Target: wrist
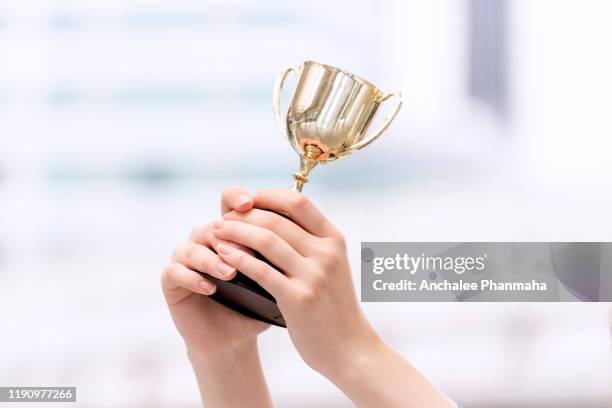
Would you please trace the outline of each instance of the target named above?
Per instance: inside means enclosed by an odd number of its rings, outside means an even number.
[[[324,374],[327,378],[345,393],[357,406],[372,407],[384,406],[389,407],[405,407],[457,408],[455,404],[436,388],[401,355],[385,342],[377,333],[373,332],[368,341],[350,353],[345,355],[341,364]]]
[[[250,360],[250,357],[258,356],[258,352],[257,337],[237,343],[234,343],[222,348],[212,351],[208,350],[204,351],[191,347],[187,346],[187,355],[192,365],[205,366],[211,368],[216,368],[228,365],[232,365],[246,360]]]
[[[384,341],[375,332],[369,336],[367,342],[356,344],[351,348],[342,353],[342,358],[328,370],[326,375],[333,383],[343,383],[348,382],[353,383],[359,379],[365,377],[362,375],[370,370],[376,369],[376,363],[380,361],[387,352],[388,347]]]
[[[224,348],[213,353],[202,353],[196,350],[188,349],[187,354],[195,372],[204,406],[209,407],[237,408],[247,406],[266,407],[272,407],[272,401],[266,383],[264,374],[259,356],[256,339]]]
[[[380,356],[385,352],[388,347],[384,341],[372,327],[365,321],[361,330],[357,333],[347,337],[350,339],[342,342],[338,350],[335,351],[333,358],[327,359],[325,363],[316,370],[333,382],[341,381],[360,376],[362,372],[371,368],[373,362],[380,360]]]

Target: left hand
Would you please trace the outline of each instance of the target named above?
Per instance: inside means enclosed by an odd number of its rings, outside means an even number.
[[[236,270],[223,263],[211,249],[221,242],[210,230],[210,225],[194,227],[187,241],[176,247],[169,263],[162,273],[162,288],[173,320],[187,347],[189,355],[200,360],[235,353],[242,353],[242,348],[257,349],[251,346],[256,343],[257,335],[269,327],[268,324],[246,317],[208,298],[216,289],[215,283],[195,271],[203,272],[223,280],[231,280],[236,274]],[[224,190],[221,201],[221,213],[231,211],[248,211],[253,207],[252,195],[238,187],[232,187]],[[239,251],[251,251],[229,242],[223,242]]]

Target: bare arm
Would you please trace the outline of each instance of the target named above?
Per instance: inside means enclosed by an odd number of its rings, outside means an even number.
[[[456,408],[455,404],[440,391],[400,354],[380,339],[373,340],[344,361],[338,361],[326,370],[324,375],[339,388],[359,407],[450,408]]]
[[[204,407],[271,407],[271,401],[258,355],[257,335],[267,329],[268,325],[241,315],[208,298],[216,289],[215,283],[198,273],[203,272],[224,280],[232,279],[236,274],[236,269],[224,263],[212,249],[222,242],[238,251],[251,251],[236,244],[220,240],[212,234],[210,225],[204,225],[193,229],[187,240],[175,248],[170,262],[162,273],[161,280],[162,289],[171,315],[177,329],[185,342],[188,356],[196,375]],[[242,189],[230,188],[224,192],[222,200],[222,211],[248,211],[253,205],[252,197]]]
[[[216,247],[221,259],[256,281],[275,297],[286,321],[288,330],[296,349],[307,364],[333,382],[359,407],[386,408],[456,408],[455,404],[420,373],[401,355],[384,342],[366,319],[355,293],[344,238],[340,233],[306,197],[299,193],[272,189],[257,193],[254,197],[254,209],[244,213],[228,212],[222,221],[213,223],[212,231],[218,238],[252,248],[262,254],[284,273],[250,255],[222,244]]]
[[[272,407],[272,403],[260,361],[256,342],[250,342],[240,347],[215,356],[202,356],[190,352],[189,357],[195,373],[204,406],[214,408],[218,407],[239,408],[245,407],[264,408]]]

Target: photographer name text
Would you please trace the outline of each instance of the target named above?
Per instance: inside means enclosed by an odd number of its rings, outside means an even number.
[[[372,282],[373,290],[378,291],[458,292],[478,291],[531,292],[544,292],[548,290],[547,283],[534,280],[519,282],[497,282],[491,279],[480,278],[475,281],[459,279],[445,279],[437,281],[440,272],[449,272],[458,278],[467,272],[472,272],[478,275],[486,275],[487,261],[487,253],[480,256],[426,256],[422,254],[418,256],[413,256],[406,254],[397,254],[392,257],[377,257],[372,259],[372,274],[381,275],[388,271],[403,271],[411,278],[392,281],[377,279]],[[417,273],[429,273],[429,279],[417,278]]]

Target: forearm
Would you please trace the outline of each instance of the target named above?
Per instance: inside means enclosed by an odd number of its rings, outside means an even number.
[[[368,407],[385,408],[399,407],[404,408],[456,408],[456,405],[430,382],[402,356],[376,336],[374,340],[368,345],[355,350],[346,360],[335,368],[328,371],[325,375],[337,386],[360,408]]]
[[[272,403],[259,357],[256,340],[238,348],[213,356],[202,357],[192,352],[188,352],[189,358],[194,369],[200,391],[203,404],[206,408],[227,407],[248,407],[265,408],[272,407]]]

